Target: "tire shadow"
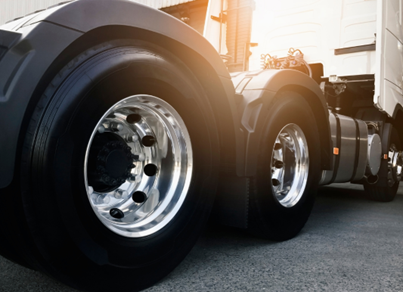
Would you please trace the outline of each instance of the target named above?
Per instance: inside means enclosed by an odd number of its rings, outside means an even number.
[[[185,291],[188,281],[186,277],[191,277],[195,281],[203,281],[205,271],[210,267],[217,267],[216,274],[219,278],[221,266],[225,266],[227,260],[239,259],[240,263],[248,260],[241,259],[255,250],[272,250],[274,256],[283,243],[260,239],[255,237],[240,229],[219,225],[209,220],[206,228],[194,248],[184,261],[169,275],[149,291],[166,291],[167,287],[174,289],[174,285],[184,285],[183,291]],[[403,186],[399,188],[398,195],[394,202],[386,203],[375,202],[367,199],[361,186],[346,184],[339,184],[335,186],[327,186],[319,188],[317,199],[311,215],[303,230],[287,244],[297,244],[301,241],[310,241],[312,235],[318,236],[325,233],[329,235],[330,240],[334,239],[333,228],[349,228],[348,224],[356,225],[360,218],[366,218],[369,214],[380,211],[390,214],[389,209],[397,214],[403,205]],[[69,292],[78,291],[61,284],[43,274],[19,266],[0,257],[0,291],[18,292],[31,291],[52,291]]]

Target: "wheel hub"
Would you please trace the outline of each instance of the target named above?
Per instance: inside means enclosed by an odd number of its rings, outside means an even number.
[[[391,181],[392,186],[394,182],[398,182],[402,179],[403,165],[403,155],[402,151],[398,151],[394,145],[392,145],[389,151],[388,156],[388,166],[390,174],[389,176],[388,174],[388,181]]]
[[[193,166],[193,158],[191,142],[186,126],[180,116],[173,107],[163,100],[149,95],[135,95],[119,101],[106,112],[96,125],[88,143],[84,167],[85,181],[89,201],[94,212],[100,221],[108,228],[119,235],[129,237],[142,237],[150,235],[159,230],[171,221],[179,210],[186,197],[192,176]]]
[[[104,192],[108,192],[117,188],[125,182],[131,175],[131,170],[135,167],[134,162],[135,157],[131,152],[131,148],[126,145],[122,138],[115,134],[111,133],[104,133],[102,134],[97,134],[94,139],[90,152],[89,172],[90,172],[89,182],[95,191]]]
[[[308,145],[304,134],[301,128],[295,124],[287,124],[280,132],[276,138],[272,154],[271,179],[274,195],[280,204],[287,208],[291,208],[298,203],[304,193],[308,177],[309,167]]]

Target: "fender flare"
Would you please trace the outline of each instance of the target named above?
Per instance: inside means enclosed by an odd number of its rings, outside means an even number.
[[[112,28],[112,33],[129,32],[125,37],[137,39],[149,38],[149,41],[162,45],[175,54],[190,67],[206,90],[206,94],[210,101],[215,114],[220,136],[225,132],[225,139],[220,139],[222,151],[230,149],[233,156],[226,159],[233,160],[238,144],[243,143],[237,133],[239,122],[235,122],[237,118],[233,84],[225,66],[215,49],[199,33],[175,18],[158,10],[128,0],[81,0],[63,4],[12,22],[0,27],[0,36],[14,36],[5,39],[12,39],[14,43],[0,45],[7,48],[7,52],[0,55],[0,129],[2,133],[0,137],[0,188],[6,187],[13,181],[18,143],[23,134],[24,125],[29,122],[30,112],[42,93],[45,86],[58,70],[50,70],[67,64],[71,48],[80,43],[90,44],[94,36],[93,32],[103,33],[108,28]]]

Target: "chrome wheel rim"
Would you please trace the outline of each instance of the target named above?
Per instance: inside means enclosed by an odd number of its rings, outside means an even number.
[[[158,97],[147,95],[136,95],[125,98],[114,105],[102,116],[93,131],[86,150],[84,167],[85,185],[89,202],[98,219],[108,228],[119,235],[132,238],[148,236],[158,231],[169,223],[177,213],[186,198],[192,176],[193,166],[193,159],[191,141],[185,124],[176,110],[166,102]]]
[[[403,156],[402,152],[397,150],[397,147],[393,143],[390,147],[388,154],[388,174],[387,176],[388,180],[388,184],[389,186],[393,186],[396,182],[400,182],[402,178],[403,166]]]
[[[291,123],[282,128],[275,141],[271,158],[272,163],[271,168],[271,177],[272,189],[275,197],[280,204],[286,208],[290,208],[296,205],[301,199],[306,187],[309,170],[309,157],[307,140],[301,128],[297,125]]]

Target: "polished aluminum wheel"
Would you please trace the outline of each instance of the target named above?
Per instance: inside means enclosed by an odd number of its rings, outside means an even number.
[[[300,200],[305,190],[307,182],[309,170],[309,164],[308,145],[304,134],[301,128],[295,124],[289,124],[282,128],[275,141],[272,154],[271,176],[273,192],[276,198],[281,205],[287,208],[295,206]]]
[[[135,95],[122,100],[110,108],[98,122],[92,134],[87,147],[84,166],[85,184],[89,201],[96,215],[105,226],[117,234],[127,237],[143,237],[153,234],[165,226],[172,220],[179,210],[186,197],[192,176],[193,166],[193,159],[191,141],[186,127],[180,116],[174,108],[162,99],[148,95]]]
[[[393,143],[390,147],[388,154],[388,173],[387,178],[388,184],[389,186],[393,186],[396,182],[400,182],[402,178],[403,166],[403,155],[402,151],[398,151],[396,146]]]

